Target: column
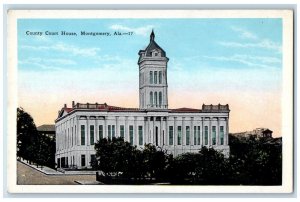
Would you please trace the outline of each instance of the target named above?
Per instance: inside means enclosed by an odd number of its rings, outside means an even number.
[[[181,132],[182,140],[181,144],[182,142],[182,148],[184,144],[185,146],[186,144],[186,134],[185,121],[185,117],[182,117],[182,131]]]
[[[107,133],[107,116],[104,116],[104,123],[103,134],[104,138],[108,138]]]
[[[168,126],[169,116],[166,117],[165,128],[165,145],[169,145],[169,143],[168,140],[169,142],[168,133],[169,135],[168,130]]]
[[[212,140],[211,127],[212,126],[211,122],[211,120],[212,122],[211,117],[209,117],[209,123],[208,136],[209,146],[213,145],[212,144]]]
[[[95,124],[94,128],[95,126],[94,131],[94,137],[96,143],[99,139],[99,132],[98,123],[98,119],[96,115],[95,118]]]
[[[86,124],[87,124],[86,129],[86,142],[85,142],[87,146],[90,145],[90,140],[89,136],[90,138],[89,132],[90,134],[89,122],[89,118],[87,115],[87,119]]]
[[[200,134],[200,145],[202,148],[203,144],[203,136],[204,126],[203,121],[203,117],[200,118],[201,123],[201,127],[199,132]]]
[[[155,121],[156,117],[153,117],[153,130],[151,135],[152,135],[151,139],[151,143],[155,145],[156,145],[156,141],[158,141],[154,138],[156,138],[156,134],[154,133],[156,133],[155,128]]]
[[[146,117],[146,120],[147,124],[146,122],[147,130],[146,128],[147,134],[146,133],[147,138],[147,144],[151,142],[150,139],[150,117]]]
[[[159,127],[160,134],[158,136],[159,141],[158,144],[159,146],[163,146],[164,143],[163,140],[162,136],[164,135],[163,132],[162,121],[163,117],[160,117],[160,129]]]
[[[138,117],[134,116],[134,124],[133,139],[133,145],[138,145],[138,129],[137,122],[137,118]]]
[[[124,141],[128,141],[129,143],[129,130],[128,126],[129,128],[128,123],[128,116],[126,116],[125,119],[124,133],[125,133],[124,137]]]
[[[115,137],[120,137],[119,128],[119,118],[120,117],[116,116],[116,124],[115,128],[116,126],[115,131]]]
[[[177,123],[176,125],[177,119],[177,117],[174,117],[174,132],[173,139],[174,151],[174,155],[175,157],[177,152],[176,151],[176,146],[174,145],[178,145],[177,129]]]
[[[216,145],[219,145],[219,141],[220,137],[219,138],[220,131],[219,128],[220,128],[219,124],[220,126],[219,122],[220,120],[219,119],[221,118],[217,117],[217,123],[216,136]]]
[[[229,123],[229,117],[227,117],[226,119],[225,117],[226,125],[226,133],[224,133],[224,145],[228,145],[228,138],[229,128],[228,123],[229,125],[228,121]]]
[[[194,141],[195,139],[194,135],[195,137],[194,130],[194,117],[191,117],[191,121],[190,136],[190,145],[196,145]],[[196,142],[197,144],[197,139]]]

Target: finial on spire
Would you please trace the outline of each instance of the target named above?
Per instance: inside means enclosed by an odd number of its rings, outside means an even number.
[[[153,28],[150,36],[150,41],[154,41],[155,36]]]

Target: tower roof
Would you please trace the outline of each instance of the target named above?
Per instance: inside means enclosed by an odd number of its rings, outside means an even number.
[[[144,52],[145,52],[145,56],[147,57],[151,57],[151,53],[154,49],[159,50],[161,51],[161,55],[162,57],[166,57],[166,53],[165,52],[155,41],[155,35],[153,29],[150,35],[150,42],[148,46],[147,46],[145,50],[141,50]]]

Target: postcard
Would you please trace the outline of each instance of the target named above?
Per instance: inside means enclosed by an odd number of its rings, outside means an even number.
[[[8,92],[7,121],[7,153],[8,189],[10,193],[289,193],[293,192],[293,22],[293,10],[9,10],[7,16],[8,21],[7,44],[8,54],[6,71]]]

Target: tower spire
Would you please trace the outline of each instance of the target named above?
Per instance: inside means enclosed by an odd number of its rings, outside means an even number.
[[[150,36],[150,41],[154,41],[155,36],[153,28]]]

